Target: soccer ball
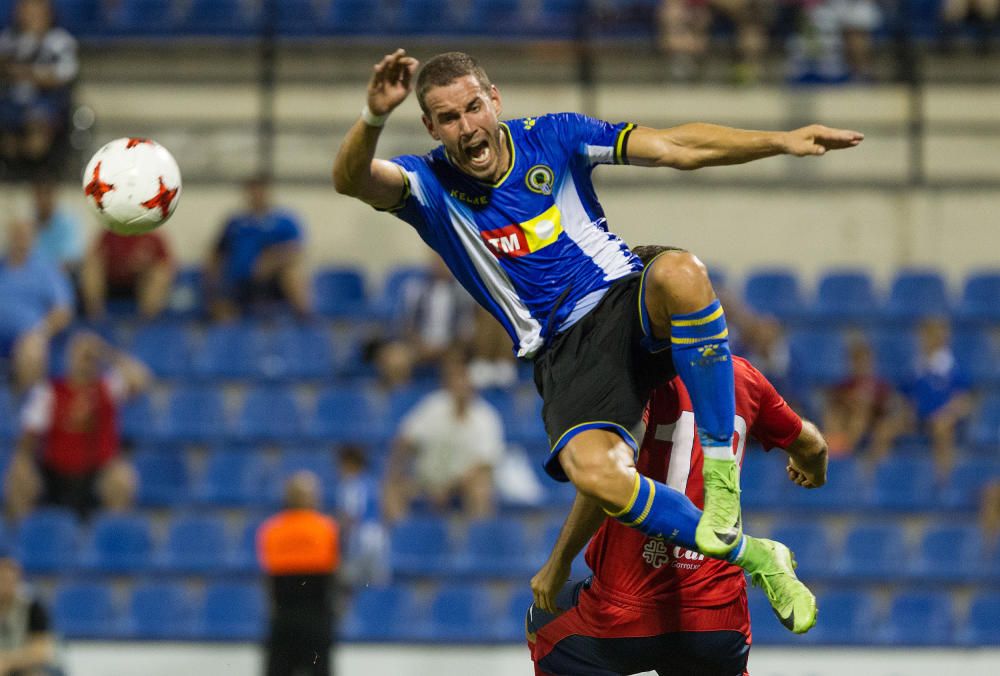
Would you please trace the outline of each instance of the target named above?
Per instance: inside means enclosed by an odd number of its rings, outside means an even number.
[[[152,140],[143,138],[119,138],[108,143],[97,151],[87,165],[82,182],[86,200],[96,212],[101,222],[112,231],[124,235],[134,235],[148,232],[163,224],[172,214],[178,203],[181,191],[181,180],[179,168],[171,154],[162,146]]]

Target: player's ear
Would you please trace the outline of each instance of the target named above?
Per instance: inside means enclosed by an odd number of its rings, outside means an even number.
[[[496,116],[500,117],[502,110],[502,101],[499,90],[495,85],[491,85],[489,95],[494,107]]]
[[[436,141],[440,141],[440,136],[436,131],[432,122],[427,115],[422,115],[421,119],[426,129],[431,137]]]

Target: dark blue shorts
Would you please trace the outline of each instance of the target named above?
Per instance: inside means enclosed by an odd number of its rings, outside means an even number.
[[[575,633],[559,640],[550,652],[536,662],[536,676],[615,676],[653,671],[662,676],[745,676],[750,647],[746,636],[738,631],[683,631],[646,637],[624,638],[605,638]],[[532,604],[528,612],[526,626],[530,641],[561,615],[554,615],[541,610]],[[581,592],[589,588],[590,578],[582,582],[570,582],[563,589],[556,603],[561,607],[569,609],[576,607]]]

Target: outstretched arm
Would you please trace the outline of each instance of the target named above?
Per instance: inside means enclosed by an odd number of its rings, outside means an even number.
[[[865,138],[861,132],[831,128],[816,124],[786,132],[773,132],[744,130],[704,123],[692,123],[661,130],[644,127],[636,127],[627,138],[627,158],[630,164],[642,166],[662,166],[685,170],[690,170],[711,166],[739,164],[782,154],[798,156],[822,155],[831,150],[855,147]]]
[[[390,114],[411,92],[413,87],[413,77],[418,65],[417,60],[406,55],[404,50],[398,49],[375,65],[367,90],[367,109],[371,116],[368,120],[360,119],[351,127],[344,139],[335,158],[332,175],[335,188],[339,193],[357,198],[377,208],[390,208],[399,203],[405,188],[405,181],[400,167],[374,157],[378,140],[384,120],[378,120]]]
[[[606,517],[598,502],[578,493],[547,561],[531,581],[535,605],[546,612],[555,613],[561,610],[556,607],[556,597],[568,579],[572,562],[597,531]]]

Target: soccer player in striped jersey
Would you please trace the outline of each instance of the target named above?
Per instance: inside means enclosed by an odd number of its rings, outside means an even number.
[[[751,639],[744,572],[727,562],[704,557],[680,536],[672,541],[646,535],[607,517],[595,502],[579,494],[548,560],[532,581],[535,600],[527,615],[528,640],[537,675],[614,674],[653,671],[674,676],[739,676],[745,673]],[[766,450],[777,447],[788,452],[788,477],[802,487],[813,488],[825,483],[827,451],[823,437],[812,423],[800,419],[763,375],[745,360],[734,356],[736,407],[734,445],[737,462],[742,462],[749,435],[761,442]],[[647,408],[647,427],[637,465],[641,473],[685,493],[697,507],[703,503],[702,448],[695,431],[695,413],[688,393],[679,377],[654,390]],[[765,589],[781,622],[790,629],[805,630],[815,621],[815,604],[810,594],[783,594],[796,600],[784,606],[773,602],[780,586],[802,584],[794,578],[791,555],[781,543],[747,537],[749,556],[762,555],[766,563],[753,576],[753,581]],[[589,540],[586,559],[594,575],[583,582],[567,583],[571,562]]]
[[[683,494],[661,483],[641,480],[632,460],[649,390],[678,374],[691,394],[704,455],[705,509],[695,535],[701,553],[740,560],[744,550],[739,504],[738,474],[732,450],[734,410],[733,370],[724,314],[702,263],[688,252],[666,252],[645,268],[620,238],[611,232],[591,181],[592,170],[599,164],[626,164],[683,169],[742,163],[777,155],[811,156],[860,144],[861,133],[813,125],[787,132],[750,131],[699,123],[664,129],[609,123],[570,112],[503,121],[500,93],[472,56],[457,52],[436,55],[417,73],[418,62],[399,49],[375,65],[361,117],[347,132],[333,164],[335,189],[406,220],[441,257],[470,294],[501,323],[513,339],[517,356],[534,361],[536,383],[544,401],[543,416],[552,449],[545,466],[552,477],[570,481],[612,516],[650,536],[669,535],[679,528],[673,517],[690,504]],[[442,144],[424,156],[406,155],[387,161],[375,157],[379,135],[390,113],[415,89],[427,132]]]

